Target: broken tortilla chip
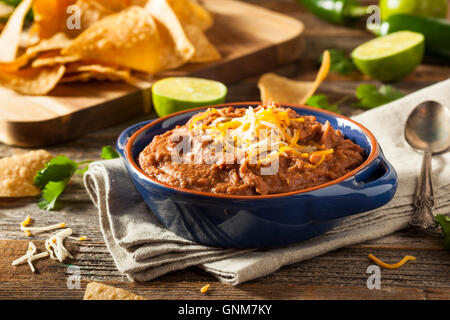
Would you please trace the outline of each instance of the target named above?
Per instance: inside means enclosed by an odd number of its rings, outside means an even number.
[[[54,51],[49,53],[52,53],[47,55],[45,54],[41,55],[39,58],[33,61],[32,66],[33,68],[37,68],[47,66],[52,66],[60,64],[65,64],[78,61],[80,60],[80,57],[76,56],[65,56],[59,55],[59,51]]]
[[[85,292],[83,300],[147,300],[141,296],[132,293],[128,291],[99,283],[95,282],[90,282],[87,286]]]
[[[159,24],[149,15],[145,9],[137,6],[134,6],[120,12],[109,16],[99,21],[86,30],[72,42],[70,46],[62,50],[63,55],[79,56],[85,60],[95,60],[102,63],[118,65],[146,72],[153,74],[160,71],[177,67],[183,64],[190,58],[193,53],[189,54],[176,48],[174,42],[169,33],[163,25]]]
[[[198,26],[191,24],[193,25],[185,25],[184,28],[186,35],[193,45],[195,49],[195,53],[189,62],[196,63],[204,63],[216,61],[221,59],[221,55],[217,49],[209,40],[203,32]]]
[[[94,65],[79,65],[75,68],[72,66],[70,69],[71,73],[66,73],[64,77],[60,81],[60,83],[79,82],[79,81],[84,82],[91,80],[105,80],[116,81],[123,80],[127,82],[130,81],[131,73],[129,69],[119,69],[114,67],[92,64]]]
[[[19,46],[22,31],[24,22],[26,15],[30,9],[32,4],[32,0],[23,0],[9,18],[7,23],[0,36],[0,62],[11,62],[15,60]]]
[[[66,35],[62,33],[58,33],[48,39],[44,39],[37,44],[28,48],[22,55],[13,61],[8,63],[0,63],[0,72],[13,72],[18,70],[26,65],[40,53],[49,51],[58,50],[70,45],[71,41]]]
[[[57,65],[52,67],[30,68],[22,69],[18,71],[9,73],[0,73],[0,85],[14,90],[20,93],[28,95],[44,95],[50,92],[58,83],[65,71],[65,65]]]
[[[43,166],[54,157],[51,154],[44,150],[38,150],[22,154],[0,159],[0,197],[20,197],[35,196],[39,195],[41,191],[33,185],[34,177],[38,171],[45,167]]]
[[[193,1],[187,0],[167,0],[168,3],[177,16],[180,21],[183,25],[195,25],[199,27],[202,31],[206,31],[208,29],[213,25],[214,21],[212,16],[207,10],[197,3]]]
[[[61,32],[65,33],[67,29],[67,22],[70,15],[67,11],[68,6],[75,4],[76,0],[34,0],[33,4],[34,22],[30,32],[36,35],[41,39],[45,39],[50,37],[57,33]]]
[[[272,73],[268,73],[261,76],[258,82],[258,88],[260,89],[261,101],[265,103],[270,103],[272,102],[279,103],[303,105],[317,90],[320,85],[325,79],[328,74],[330,67],[330,56],[328,51],[325,51],[321,67],[314,82],[304,81],[295,81]]]
[[[172,9],[167,0],[152,0],[146,5],[146,9],[153,17],[156,20],[166,27],[173,39],[175,43],[176,49],[180,52],[186,57],[186,61],[190,60],[193,56],[195,52],[195,48],[189,40],[185,32],[181,23]]]

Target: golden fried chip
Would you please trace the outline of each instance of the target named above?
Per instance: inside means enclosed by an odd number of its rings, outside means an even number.
[[[58,83],[65,71],[65,65],[57,65],[52,67],[32,68],[27,68],[15,72],[5,73],[0,73],[0,85],[14,90],[20,93],[30,95],[44,95],[50,92]]]
[[[141,296],[132,293],[128,291],[99,283],[95,282],[90,282],[87,286],[85,292],[83,300],[147,300]]]
[[[133,6],[116,14],[110,15],[99,21],[86,30],[76,38],[70,46],[62,50],[63,55],[79,56],[83,59],[88,60],[94,60],[104,64],[112,64],[123,66],[153,74],[159,71],[177,67],[185,63],[193,55],[177,49],[168,31],[151,17],[144,8]]]
[[[44,150],[38,150],[19,155],[16,155],[0,159],[0,197],[19,197],[36,196],[40,194],[40,190],[33,185],[33,179],[37,172],[43,168],[45,164],[53,158],[51,154]]]
[[[73,65],[70,69],[71,73],[66,73],[64,77],[60,81],[60,83],[78,82],[80,81],[85,82],[91,80],[103,80],[118,81],[122,80],[126,81],[130,81],[131,74],[129,69],[119,69],[114,67],[99,65],[91,64],[93,65],[79,65],[74,68]]]
[[[59,51],[52,51],[47,54],[43,54],[37,59],[33,61],[32,66],[34,68],[36,68],[48,66],[52,66],[60,64],[65,64],[75,62],[80,60],[81,59],[77,56],[63,56],[59,54]]]
[[[37,44],[28,48],[25,53],[13,61],[8,63],[0,63],[0,72],[13,72],[18,70],[26,65],[40,53],[50,51],[59,50],[71,44],[71,40],[66,35],[62,33],[58,33],[48,39],[44,39]]]
[[[213,18],[211,14],[204,8],[200,5],[195,2],[188,0],[167,0],[167,1],[177,16],[180,21],[183,25],[195,25],[199,27],[203,32],[210,28],[213,24]]]
[[[195,52],[193,56],[190,60],[190,62],[197,63],[203,63],[216,61],[221,59],[221,55],[213,44],[209,40],[203,32],[198,26],[191,24],[193,25],[185,25],[184,28],[186,35],[193,45],[195,49]]]
[[[57,33],[61,32],[65,33],[67,29],[67,21],[71,14],[66,11],[68,6],[75,4],[76,0],[34,0],[33,4],[34,22],[31,30],[31,34],[36,34],[41,39],[45,39],[50,37]]]
[[[314,82],[306,81],[295,81],[272,73],[268,73],[261,76],[258,82],[258,88],[260,89],[261,101],[268,103],[272,102],[281,103],[303,105],[315,93],[317,89],[326,77],[329,71],[330,65],[330,56],[328,51],[325,51],[322,65]]]
[[[145,7],[148,12],[152,15],[154,19],[158,21],[166,27],[173,39],[176,47],[178,51],[183,53],[189,61],[193,56],[195,52],[195,48],[194,47],[188,38],[185,32],[181,23],[169,4],[166,0],[151,0]]]
[[[11,62],[15,60],[19,46],[20,41],[20,37],[23,27],[24,22],[26,15],[31,8],[32,0],[23,0],[19,5],[8,20],[8,21],[0,36],[0,62]]]

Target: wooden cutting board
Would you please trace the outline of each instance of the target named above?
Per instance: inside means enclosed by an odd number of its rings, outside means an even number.
[[[299,58],[303,51],[303,43],[302,34],[305,26],[299,21],[281,14],[254,5],[232,0],[205,0],[204,5],[215,17],[215,24],[207,33],[208,38],[215,44],[223,56],[222,60],[208,64],[190,64],[176,70],[159,74],[155,76],[142,76],[144,81],[136,86],[118,82],[94,82],[59,85],[47,96],[23,96],[0,86],[0,141],[9,145],[32,147],[50,145],[78,137],[86,133],[110,126],[151,111],[151,83],[161,78],[169,76],[196,76],[218,80],[228,84],[244,78],[269,71],[281,64],[287,63]]]

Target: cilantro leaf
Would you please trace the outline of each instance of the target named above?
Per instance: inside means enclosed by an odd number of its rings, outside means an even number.
[[[356,96],[359,101],[352,106],[365,109],[371,109],[388,103],[398,99],[404,97],[403,93],[388,85],[382,85],[379,90],[375,85],[369,84],[361,84],[356,91]]]
[[[45,168],[38,172],[34,179],[34,185],[40,189],[44,189],[50,181],[61,181],[66,179],[70,179],[78,168],[79,164],[73,161],[65,156],[58,156],[49,161],[45,166]]]
[[[350,59],[344,51],[335,49],[329,49],[330,57],[330,72],[333,72],[338,73],[342,75],[348,75],[354,72],[357,72],[358,70],[351,59]],[[323,58],[321,58],[320,63],[321,61]]]
[[[114,148],[110,146],[106,146],[102,148],[102,151],[101,158],[107,160],[118,158],[120,157],[118,153],[114,150]]]
[[[435,219],[440,225],[443,231],[445,236],[444,239],[444,247],[449,250],[450,250],[450,217],[440,214],[436,216]]]
[[[338,112],[339,110],[337,106],[337,104],[329,104],[328,99],[325,94],[317,94],[319,95],[314,95],[309,98],[306,102],[306,105],[322,109],[328,110],[334,112]]]
[[[69,179],[64,180],[55,182],[56,181],[51,181],[47,183],[42,193],[38,203],[38,207],[44,210],[50,211],[54,210],[57,206],[57,200],[62,193],[66,187]]]

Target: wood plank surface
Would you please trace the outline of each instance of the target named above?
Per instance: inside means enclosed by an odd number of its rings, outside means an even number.
[[[57,212],[46,212],[38,209],[34,198],[0,200],[0,299],[82,299],[86,283],[95,280],[126,289],[150,299],[409,299],[450,299],[450,252],[443,248],[443,235],[440,229],[424,231],[408,228],[383,238],[343,248],[309,260],[284,267],[272,274],[234,287],[219,283],[215,277],[197,267],[173,272],[146,283],[131,283],[117,270],[105,246],[99,229],[97,212],[84,190],[80,176],[76,177],[62,197],[64,208]],[[356,45],[373,37],[364,31],[331,25],[317,19],[291,1],[285,0],[254,0],[250,2],[290,15],[305,22],[305,39],[307,50],[303,59],[272,70],[279,74],[298,79],[313,80],[317,70],[317,58],[325,48],[339,48],[349,51]],[[88,236],[91,240],[83,244],[69,240],[67,246],[77,260],[67,261],[65,265],[49,260],[42,260],[35,263],[38,273],[32,274],[26,265],[11,267],[11,262],[25,252],[29,238],[19,231],[19,224],[28,213],[41,224],[65,222],[78,234]],[[53,154],[64,154],[78,161],[98,159],[103,145],[113,145],[119,133],[131,124],[145,119],[149,116],[141,116],[113,127],[91,133],[81,138],[48,148]],[[366,80],[331,74],[319,90],[334,101],[350,96],[342,108],[343,114],[352,115],[363,111],[351,107],[356,87]],[[413,92],[450,76],[450,66],[427,62],[419,67],[414,73],[394,86],[407,93]],[[366,257],[370,252],[386,262],[396,262],[406,255],[415,255],[417,259],[396,270],[381,270],[381,290],[369,290],[366,286],[368,266],[374,263]],[[259,94],[256,84],[257,78],[249,78],[229,87],[229,101],[249,101],[258,100]],[[67,264],[80,266],[82,277],[81,289],[67,289]],[[28,151],[29,149],[16,148],[0,144],[0,157]],[[200,294],[200,288],[207,283],[212,285],[207,294]],[[44,236],[39,236],[35,242],[39,249],[43,249]],[[377,81],[369,82],[379,85]]]
[[[178,75],[204,77],[221,81],[228,84],[256,74],[268,71],[280,65],[297,59],[304,50],[302,35],[305,26],[300,21],[259,6],[232,0],[208,0],[204,5],[214,15],[215,23],[207,32],[207,36],[216,46],[223,58],[216,62],[200,64],[188,64],[177,69],[159,73],[153,76],[140,74],[134,75],[142,80],[137,86],[119,82],[97,82],[60,84],[46,96],[24,96],[0,87],[0,141],[10,145],[32,147],[57,143],[109,126],[145,113],[151,108],[150,87],[153,82],[164,77]]]

